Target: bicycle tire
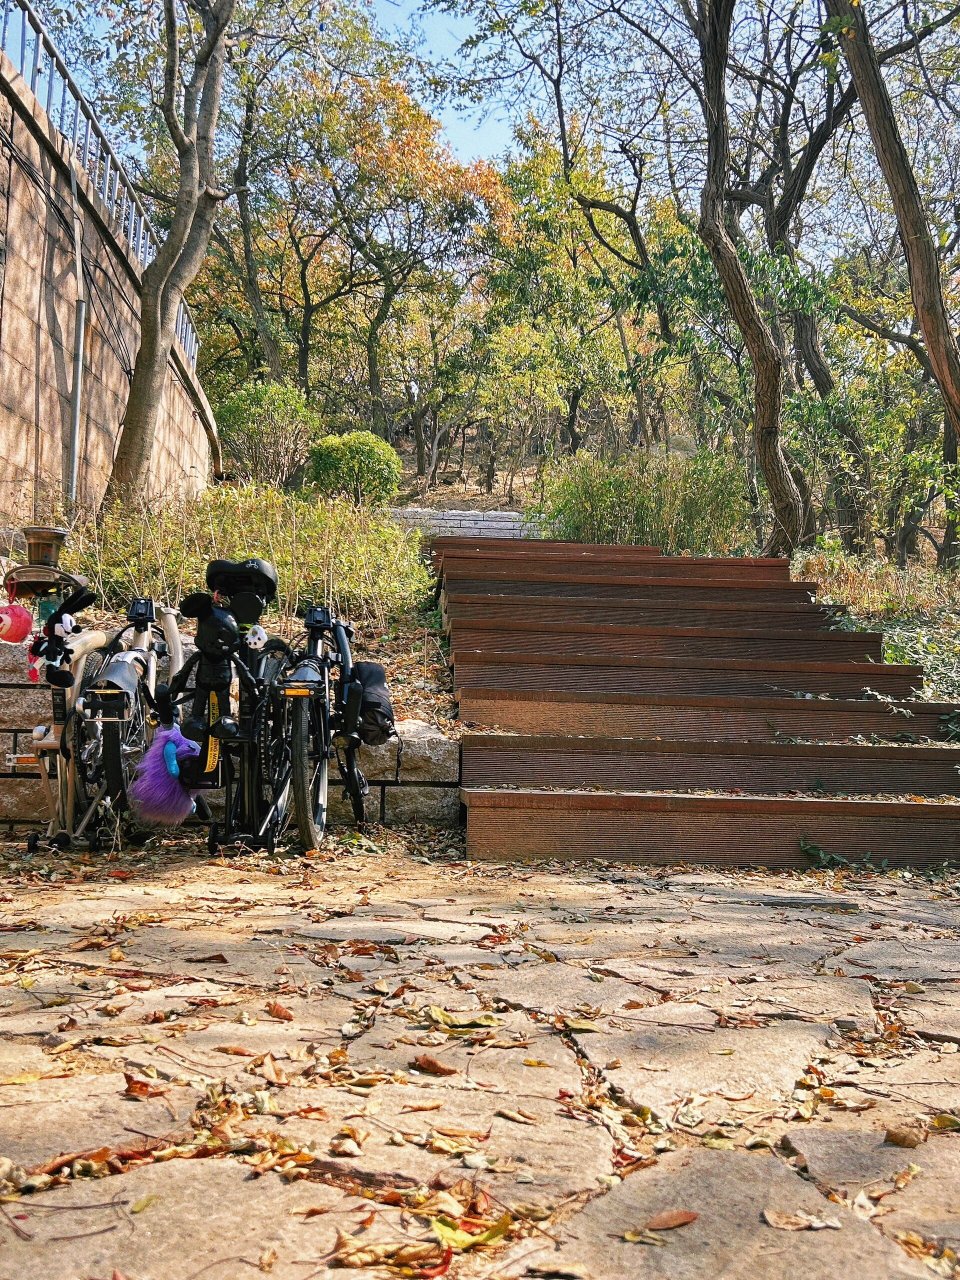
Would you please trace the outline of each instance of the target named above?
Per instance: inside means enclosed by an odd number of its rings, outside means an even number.
[[[291,730],[292,758],[292,790],[295,816],[301,843],[305,850],[318,849],[326,829],[329,783],[329,739],[326,704],[319,700],[299,698],[293,701]]]
[[[261,674],[266,686],[264,692],[258,728],[257,763],[260,775],[258,829],[260,839],[269,851],[273,851],[287,824],[293,772],[293,759],[291,738],[289,701],[277,690],[276,682],[283,662],[279,657],[266,659]]]
[[[129,717],[122,721],[104,722],[102,726],[102,747],[103,771],[107,786],[107,795],[115,812],[119,814],[129,812],[128,791],[149,744],[147,725],[147,706],[138,682]]]

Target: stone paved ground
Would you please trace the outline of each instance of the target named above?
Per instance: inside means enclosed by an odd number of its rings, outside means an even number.
[[[332,843],[316,858],[210,860],[187,843],[111,858],[0,853],[0,1280],[224,1280],[260,1274],[291,1280],[341,1275],[578,1280],[708,1277],[883,1278],[958,1274],[952,1249],[960,1249],[960,945],[957,879],[705,873],[624,868],[504,868],[469,865],[451,838],[421,832]]]

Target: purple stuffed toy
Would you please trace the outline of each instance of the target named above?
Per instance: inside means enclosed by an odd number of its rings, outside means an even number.
[[[181,780],[180,765],[182,761],[200,754],[200,744],[185,737],[177,724],[158,730],[138,769],[137,777],[129,789],[128,795],[137,816],[144,821],[173,826],[184,822],[195,810],[195,792],[188,789]]]

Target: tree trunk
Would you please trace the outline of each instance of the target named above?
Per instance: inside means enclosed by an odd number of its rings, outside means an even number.
[[[780,431],[784,371],[782,354],[765,319],[733,241],[726,218],[725,195],[730,180],[729,133],[725,83],[734,0],[699,0],[696,28],[704,77],[704,119],[707,137],[707,165],[701,200],[699,232],[716,268],[733,319],[742,333],[754,371],[754,441],[757,460],[767,485],[775,521],[765,549],[765,554],[789,554],[803,542],[805,526],[804,503],[781,446]]]
[[[847,0],[826,0],[826,10],[839,27],[839,36],[872,141],[892,202],[907,266],[913,304],[925,342],[932,371],[945,405],[944,459],[949,469],[957,451],[957,438],[960,433],[960,354],[944,300],[939,261],[919,190],[883,77],[861,5]],[[958,566],[957,515],[951,502],[947,507],[947,529],[939,556],[941,566]]]
[[[562,435],[564,451],[570,455],[574,455],[583,444],[584,436],[578,429],[578,415],[583,393],[583,387],[575,387],[569,396],[566,416],[562,428]]]
[[[242,288],[254,321],[254,325],[265,368],[271,381],[280,382],[285,379],[283,360],[266,311],[260,286],[258,265],[254,248],[252,217],[249,189],[249,160],[256,119],[256,96],[252,85],[247,92],[237,162],[234,177],[243,253]]]
[[[227,32],[237,0],[196,0],[192,7],[202,23],[202,39],[197,40],[190,79],[182,83],[180,73],[180,33],[174,0],[164,0],[164,32],[166,45],[162,113],[178,157],[177,192],[169,231],[142,276],[141,336],[119,442],[105,498],[109,503],[127,492],[151,493],[150,464],[160,417],[167,366],[174,339],[177,313],[186,288],[196,277],[206,253],[216,210],[222,197],[216,188],[216,136],[222,92]],[[214,470],[219,470],[220,462],[214,441]]]
[[[832,415],[832,425],[850,452],[853,466],[839,464],[833,477],[834,503],[838,528],[845,549],[852,554],[860,554],[867,550],[870,539],[870,511],[869,496],[872,490],[872,470],[869,455],[860,432],[842,407],[836,405],[836,383],[822,349],[815,317],[807,312],[796,311],[794,315],[794,329],[796,349],[819,397],[827,406]]]

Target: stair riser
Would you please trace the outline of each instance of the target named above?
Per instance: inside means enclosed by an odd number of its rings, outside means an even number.
[[[470,803],[467,839],[468,858],[504,861],[602,859],[660,865],[687,863],[720,866],[811,867],[816,861],[802,851],[800,841],[853,861],[870,854],[876,866],[886,859],[891,866],[920,866],[960,859],[960,822],[927,817],[918,805],[915,816],[888,818],[878,815],[833,816],[823,813],[651,813],[647,819],[641,812],[599,812],[583,809],[528,807],[519,799],[511,808],[487,808]]]
[[[626,559],[633,557],[647,558],[663,554],[658,547],[639,544],[635,545],[595,544],[542,539],[520,539],[491,536],[472,537],[467,535],[439,534],[430,539],[431,550],[436,554],[459,551],[476,552],[482,554],[488,554],[495,550],[507,552],[513,559],[529,554],[537,556],[555,555],[565,560],[575,556],[586,557],[595,556],[620,557]]]
[[[747,561],[736,559],[704,559],[663,557],[646,553],[626,555],[603,553],[573,554],[562,553],[536,554],[528,550],[517,556],[493,548],[479,551],[451,549],[435,552],[433,558],[438,571],[455,577],[462,576],[476,567],[482,575],[492,570],[502,572],[506,564],[523,572],[535,571],[572,576],[587,575],[609,575],[625,571],[632,574],[671,577],[723,578],[733,581],[789,581],[789,566],[787,561]]]
[[[777,562],[768,565],[749,565],[713,560],[690,560],[655,557],[625,561],[605,561],[553,558],[514,557],[503,554],[484,556],[444,554],[441,567],[444,578],[451,581],[476,578],[488,580],[506,577],[522,581],[559,577],[568,580],[616,581],[623,575],[638,579],[660,579],[706,581],[721,580],[733,588],[739,585],[754,584],[788,585],[790,573]]]
[[[608,697],[617,692],[632,694],[667,694],[769,696],[783,696],[797,691],[855,698],[867,687],[896,698],[908,698],[919,679],[884,667],[864,664],[864,673],[794,672],[758,666],[752,670],[720,671],[664,667],[619,667],[610,670],[601,665],[513,664],[508,657],[503,663],[482,662],[461,655],[455,664],[454,681],[457,691],[493,685],[506,689],[597,692]]]
[[[561,631],[512,631],[508,629],[479,629],[456,621],[451,630],[453,653],[477,650],[487,653],[524,653],[532,650],[546,655],[575,653],[622,657],[739,658],[765,658],[777,661],[873,661],[879,663],[882,658],[882,643],[879,636],[848,633],[820,636],[741,637],[683,636],[662,638],[645,634],[631,634],[628,628],[622,636]]]
[[[445,583],[454,594],[528,597],[548,593],[558,600],[575,599],[614,600],[639,606],[656,605],[662,608],[696,606],[712,603],[737,603],[747,608],[755,603],[774,604],[811,603],[811,588],[799,583],[726,584],[701,580],[676,583],[661,583],[651,579],[642,582],[626,581],[582,582],[566,580],[548,581],[515,577],[511,569],[511,578],[457,578]]]
[[[808,704],[795,699],[781,699],[782,708],[765,707],[754,710],[733,707],[724,709],[664,705],[642,706],[599,701],[572,704],[549,700],[548,693],[542,701],[486,697],[466,687],[460,696],[460,717],[464,722],[499,727],[510,732],[616,736],[698,741],[774,741],[778,739],[835,740],[875,735],[891,741],[905,734],[917,740],[941,738],[939,713],[917,709],[908,719],[874,703],[864,702],[864,710],[832,710],[824,700]]]
[[[603,600],[558,602],[537,597],[511,603],[502,603],[494,599],[463,601],[450,594],[445,599],[445,621],[454,624],[485,621],[508,627],[519,622],[529,621],[532,615],[543,624],[554,625],[599,623],[638,627],[699,628],[824,631],[828,629],[833,615],[826,609],[811,605],[738,609],[723,605],[697,607],[626,605],[613,601]],[[849,633],[831,631],[830,635],[845,635]]]
[[[901,759],[839,759],[825,747],[820,758],[783,759],[764,755],[751,757],[748,750],[737,756],[690,755],[595,752],[588,749],[555,751],[470,749],[464,744],[462,782],[464,787],[601,787],[608,790],[691,790],[744,791],[766,795],[793,791],[859,795],[878,793],[932,795],[953,794],[960,791],[960,751],[943,747],[936,760],[904,747]]]

